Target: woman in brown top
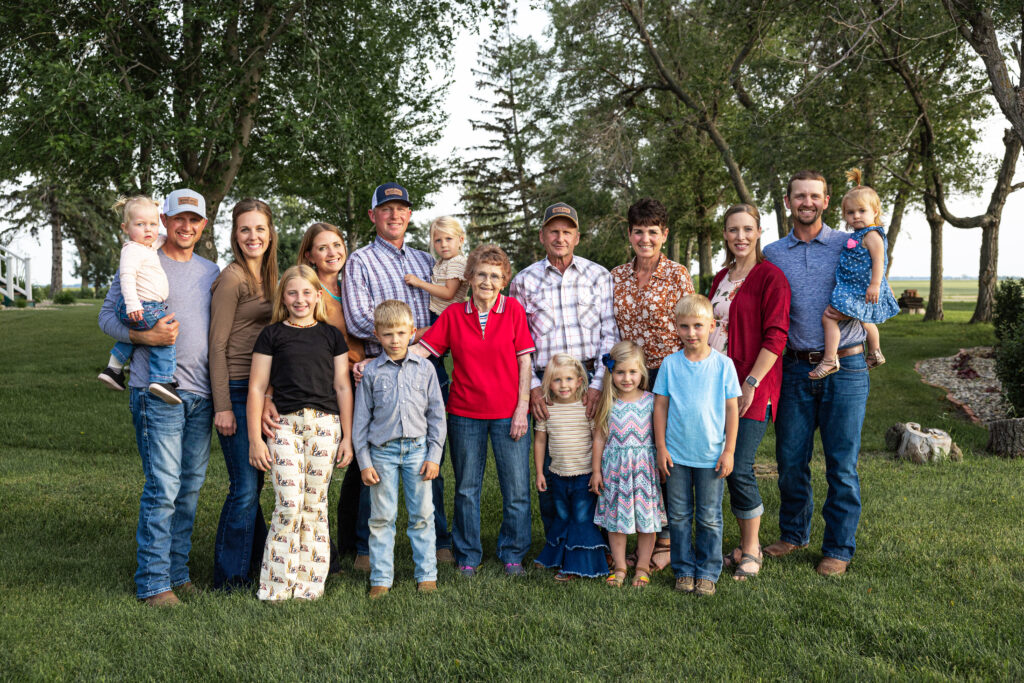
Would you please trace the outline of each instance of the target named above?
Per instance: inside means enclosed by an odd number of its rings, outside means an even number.
[[[249,464],[249,443],[247,434],[246,405],[252,351],[256,338],[270,321],[274,291],[277,284],[277,237],[270,208],[264,202],[254,199],[243,199],[232,210],[231,246],[234,259],[217,278],[212,287],[209,339],[209,369],[214,408],[214,421],[229,476],[229,491],[219,520],[214,553],[214,587],[229,589],[248,585],[252,576],[257,576],[267,531],[259,500],[264,474]]]
[[[694,293],[694,288],[687,269],[680,264],[670,260],[661,250],[668,237],[668,218],[666,208],[656,199],[642,198],[628,209],[629,240],[635,255],[634,259],[612,269],[614,313],[622,340],[630,340],[643,347],[648,369],[648,391],[652,388],[663,358],[683,348],[675,329],[674,307],[682,297]],[[651,565],[654,571],[664,569],[670,562],[670,541],[667,528],[658,534]],[[635,554],[630,556],[630,563],[635,562]]]

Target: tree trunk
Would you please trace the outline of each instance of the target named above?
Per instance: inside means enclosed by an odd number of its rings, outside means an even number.
[[[930,283],[927,307],[923,319],[927,321],[940,321],[944,319],[943,302],[943,232],[944,220],[938,212],[934,198],[926,194],[925,198],[926,215],[930,228],[931,240]]]
[[[1024,418],[998,420],[988,423],[990,438],[986,449],[998,455],[1011,458],[1024,457]]]
[[[195,253],[216,263],[218,258],[215,240],[215,227],[216,219],[219,209],[224,197],[212,195],[212,193],[200,191],[206,200],[207,225],[204,229],[201,237],[195,248]]]
[[[687,235],[687,237],[683,264],[691,274],[692,279],[692,271],[693,255],[696,238],[693,234]]]
[[[991,322],[995,287],[997,280],[998,244],[999,220],[997,219],[982,228],[982,239],[978,283],[978,295],[975,310],[969,323],[986,322]]]
[[[702,285],[705,279],[710,278],[714,276],[712,261],[712,245],[711,232],[706,227],[702,227],[699,233],[698,238],[699,277]]]
[[[678,263],[680,255],[680,242],[678,233],[675,231],[671,231],[668,244],[668,257],[669,259]]]
[[[348,223],[346,232],[347,240],[347,251],[350,256],[358,247],[358,232],[356,228],[356,221],[354,193],[351,184],[349,184],[346,191],[346,208],[345,215]]]
[[[51,299],[62,291],[63,253],[63,234],[60,215],[59,214],[55,187],[50,186],[46,193],[52,244],[51,249],[51,274],[50,293]]]
[[[88,288],[89,284],[88,268],[89,266],[88,259],[83,245],[76,239],[76,248],[78,252],[79,262],[78,269],[80,277],[80,286],[83,291]]]
[[[892,267],[894,258],[893,254],[896,241],[901,229],[902,221],[903,216],[907,202],[907,194],[902,186],[895,195],[887,237],[888,264],[885,274],[887,279]]]

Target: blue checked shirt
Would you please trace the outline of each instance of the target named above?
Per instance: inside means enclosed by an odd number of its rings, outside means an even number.
[[[373,335],[374,325],[374,308],[385,300],[392,299],[406,302],[412,310],[415,328],[422,329],[430,326],[429,294],[423,290],[407,285],[404,281],[404,276],[410,273],[426,281],[430,281],[434,259],[427,253],[407,246],[399,249],[377,236],[371,244],[352,253],[345,267],[345,275],[342,287],[342,300],[347,330],[353,336],[364,340],[367,357],[380,355],[383,351]]]
[[[605,368],[599,359],[619,341],[618,327],[614,317],[612,278],[608,270],[593,262],[575,255],[564,275],[546,259],[534,263],[516,275],[510,286],[510,294],[522,303],[526,311],[529,328],[537,349],[533,357],[534,374],[531,380],[531,388],[539,387],[541,382],[537,375],[556,353],[566,353],[581,361],[595,360],[595,371],[589,387],[601,389]]]

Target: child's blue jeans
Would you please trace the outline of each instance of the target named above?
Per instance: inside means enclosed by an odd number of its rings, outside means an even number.
[[[370,446],[371,461],[380,479],[379,483],[369,487],[371,507],[369,527],[370,586],[391,586],[394,579],[394,547],[400,482],[404,490],[408,519],[407,533],[410,539],[415,569],[414,573],[416,582],[435,581],[437,576],[435,547],[434,516],[431,482],[423,480],[420,470],[427,456],[426,437],[393,439],[382,446]]]
[[[666,481],[667,497],[667,512],[671,541],[671,564],[675,578],[690,577],[718,582],[723,563],[722,554],[723,520],[722,507],[724,484],[713,467],[699,468],[674,464]],[[696,524],[695,534],[692,529],[695,520]]]
[[[171,383],[176,369],[176,355],[175,346],[150,346],[149,363],[149,382],[154,383]],[[126,307],[123,297],[119,297],[117,305],[117,313],[122,323],[134,330],[149,330],[162,318],[167,315],[167,307],[164,302],[142,301],[143,311],[142,321],[135,321],[128,318]],[[125,342],[116,342],[110,353],[123,364],[128,366],[136,345]]]

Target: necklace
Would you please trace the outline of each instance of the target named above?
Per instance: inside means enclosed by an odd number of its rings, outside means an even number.
[[[289,320],[285,320],[284,323],[288,326],[299,329],[309,328],[314,326],[318,323],[315,319],[312,323],[304,325],[294,323]]]
[[[337,302],[341,303],[341,297],[336,295],[332,292],[331,292],[329,288],[321,282],[321,286],[323,290],[331,296]],[[339,279],[339,286],[340,284],[340,277]],[[340,286],[339,289],[340,291]]]

